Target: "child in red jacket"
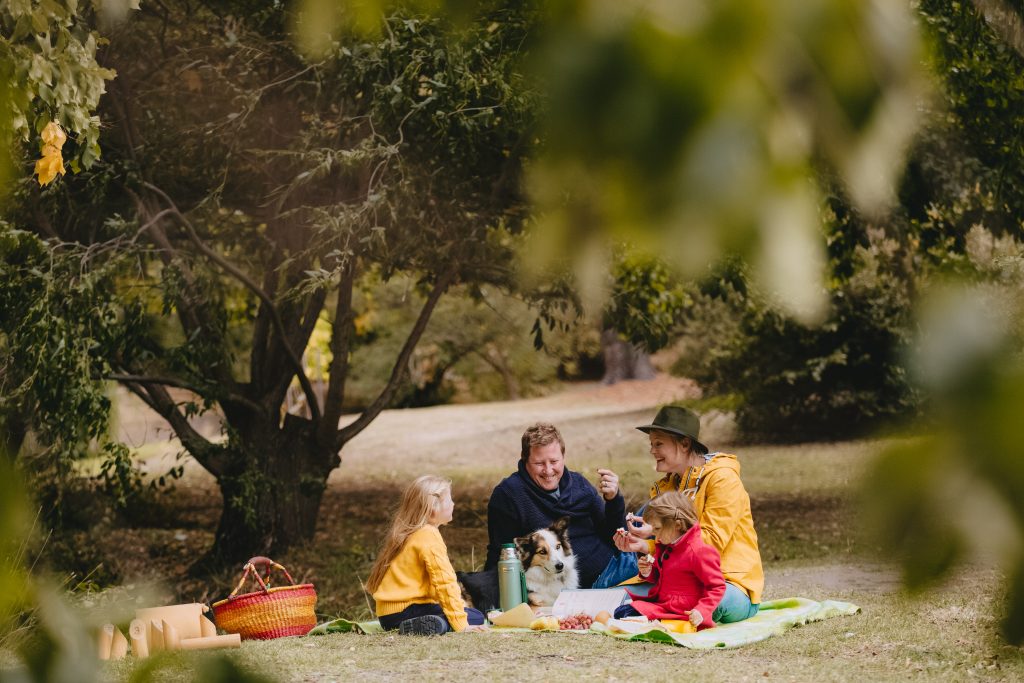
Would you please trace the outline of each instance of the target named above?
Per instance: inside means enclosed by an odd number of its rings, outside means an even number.
[[[726,586],[720,567],[720,556],[717,550],[702,540],[701,531],[691,499],[682,492],[672,491],[663,494],[651,501],[647,507],[644,517],[652,526],[655,540],[654,555],[640,558],[638,562],[641,576],[655,585],[645,597],[631,594],[632,602],[617,608],[615,618],[643,615],[651,619],[688,619],[696,628],[709,628],[715,626],[711,616],[725,594]]]

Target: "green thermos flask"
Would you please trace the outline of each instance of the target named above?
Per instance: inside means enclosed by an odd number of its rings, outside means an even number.
[[[501,611],[505,612],[527,601],[528,592],[526,587],[525,574],[514,544],[502,544],[498,562],[499,604]]]

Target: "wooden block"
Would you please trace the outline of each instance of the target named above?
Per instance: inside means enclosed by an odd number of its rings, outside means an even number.
[[[166,621],[162,621],[162,627],[164,639],[164,649],[170,651],[178,650],[180,638],[177,629],[170,623]]]
[[[113,634],[110,655],[110,660],[120,660],[126,656],[128,649],[128,642],[124,635],[119,629],[115,628]]]
[[[140,609],[136,611],[136,618],[141,619],[147,622],[152,621],[167,622],[175,627],[180,639],[200,637],[202,635],[200,621],[201,616],[207,608],[205,604],[197,603],[184,604]]]
[[[241,638],[239,634],[222,635],[181,640],[179,649],[186,650],[198,650],[220,648],[239,648],[241,643]]]
[[[111,624],[105,624],[100,630],[98,642],[98,657],[102,660],[109,660],[111,653],[113,634],[116,628]]]
[[[200,615],[201,637],[217,636],[217,632],[215,624],[206,617]]]
[[[129,635],[133,656],[137,658],[144,658],[149,656],[148,637],[148,630],[145,623],[141,619],[136,619],[131,622],[129,629]]]
[[[151,655],[164,650],[164,638],[162,622],[154,620],[149,622],[149,648]]]

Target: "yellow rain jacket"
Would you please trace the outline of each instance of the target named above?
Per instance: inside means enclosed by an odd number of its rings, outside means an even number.
[[[697,489],[693,499],[704,542],[716,548],[721,556],[721,567],[725,580],[744,589],[753,604],[760,604],[764,585],[764,574],[751,512],[750,500],[740,478],[740,465],[736,456],[728,454],[715,454],[704,467],[690,467],[685,477],[672,473],[656,482],[650,491],[651,499],[667,491]]]

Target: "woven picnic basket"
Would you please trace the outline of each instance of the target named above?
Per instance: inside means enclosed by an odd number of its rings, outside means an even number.
[[[240,634],[242,639],[271,639],[287,636],[304,635],[316,625],[315,608],[317,597],[313,584],[296,584],[285,568],[266,557],[253,557],[244,565],[241,579],[228,598],[217,602],[212,606],[217,626],[227,632]],[[284,574],[290,585],[270,588],[270,570],[277,570]],[[259,590],[237,595],[250,575],[259,584]],[[265,575],[261,579],[259,567],[265,567]]]

